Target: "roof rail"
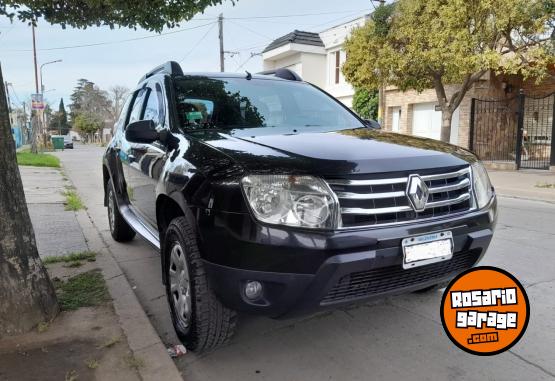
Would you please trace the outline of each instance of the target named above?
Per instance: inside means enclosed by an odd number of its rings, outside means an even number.
[[[183,76],[183,72],[181,67],[178,62],[173,61],[169,61],[156,67],[150,71],[140,79],[139,83],[143,82],[143,81],[152,76],[159,73],[163,73],[174,76]]]
[[[283,68],[278,68],[280,69],[271,70],[260,72],[257,74],[264,75],[268,75],[287,80],[298,81],[302,81],[302,79],[298,74],[293,71],[289,69]]]

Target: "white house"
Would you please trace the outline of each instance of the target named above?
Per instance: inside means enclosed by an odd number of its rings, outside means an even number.
[[[344,42],[354,28],[362,26],[370,15],[366,15],[318,33],[300,31],[296,30],[275,40],[266,47],[262,54],[264,71],[280,68],[287,68],[293,70],[305,80],[325,90],[351,108],[354,90],[350,84],[346,82],[341,70],[341,66],[345,62],[346,54],[343,48]]]

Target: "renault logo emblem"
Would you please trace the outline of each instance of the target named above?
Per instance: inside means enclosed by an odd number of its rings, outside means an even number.
[[[422,212],[426,207],[427,202],[429,197],[429,190],[426,184],[419,175],[410,175],[409,178],[406,193],[411,205],[416,212]]]

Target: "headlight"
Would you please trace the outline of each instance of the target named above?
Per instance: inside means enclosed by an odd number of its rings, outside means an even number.
[[[242,186],[248,202],[253,213],[258,220],[266,223],[302,227],[332,229],[338,226],[338,206],[333,196],[332,192],[323,180],[309,176],[277,175],[250,175],[242,179]]]
[[[473,187],[476,198],[478,208],[480,209],[486,206],[489,202],[493,196],[493,188],[486,170],[480,162],[477,162],[472,165]]]

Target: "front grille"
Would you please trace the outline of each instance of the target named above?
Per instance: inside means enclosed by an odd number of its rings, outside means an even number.
[[[424,219],[434,218],[467,211],[472,208],[472,183],[470,166],[462,169],[450,172],[423,174],[419,174],[429,188],[430,194],[426,208],[421,212],[415,212],[411,206],[406,192],[409,175],[418,173],[406,173],[390,178],[384,178],[330,179],[326,180],[338,198],[341,210],[342,228],[358,227],[407,222]]]
[[[340,278],[336,285],[331,289],[321,302],[321,305],[332,304],[362,297],[366,297],[383,293],[423,283],[431,280],[443,278],[453,273],[459,273],[473,266],[477,261],[481,252],[479,249],[471,251],[457,253],[448,261],[440,262],[406,270],[400,265],[381,268],[367,271],[351,273]]]

